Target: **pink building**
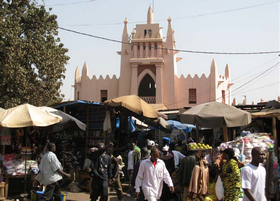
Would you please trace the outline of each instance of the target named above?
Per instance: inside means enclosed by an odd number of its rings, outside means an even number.
[[[224,75],[218,75],[215,61],[212,60],[210,74],[207,78],[204,74],[200,77],[196,74],[193,78],[190,75],[177,77],[177,62],[182,59],[177,56],[174,33],[171,24],[171,18],[168,19],[168,28],[165,41],[160,25],[153,22],[153,10],[149,7],[147,18],[147,24],[138,24],[132,31],[130,41],[127,26],[128,22],[125,18],[122,39],[122,49],[117,53],[121,56],[120,75],[119,79],[115,75],[111,78],[107,75],[104,79],[101,75],[98,79],[94,75],[91,79],[88,75],[88,68],[85,62],[81,74],[78,66],[75,73],[74,96],[76,100],[82,100],[102,102],[107,99],[111,99],[119,96],[135,94],[141,97],[147,102],[153,104],[162,104],[168,109],[174,109],[198,104],[215,100],[223,103],[230,104],[231,96],[230,90],[232,86],[230,72],[228,65],[226,66]]]

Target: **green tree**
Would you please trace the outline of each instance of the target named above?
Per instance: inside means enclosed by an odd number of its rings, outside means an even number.
[[[0,89],[0,107],[7,108],[13,107],[27,102],[33,105],[39,106],[44,105],[48,105],[62,100],[63,96],[60,92],[60,88],[65,77],[65,66],[70,58],[66,54],[69,50],[64,48],[58,36],[58,31],[57,16],[50,13],[51,9],[47,12],[44,6],[38,5],[35,1],[29,0],[0,0]]]

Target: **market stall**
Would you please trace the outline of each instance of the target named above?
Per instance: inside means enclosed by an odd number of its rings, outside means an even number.
[[[115,122],[115,119],[119,119],[120,125],[118,129],[115,129],[116,132],[115,135],[116,144],[118,148],[125,144],[125,145],[130,141],[124,141],[127,143],[117,143],[121,141],[122,133],[126,135],[126,140],[130,138],[131,129],[129,131],[130,125],[128,124],[132,121],[130,120],[132,116],[136,118],[145,124],[168,133],[170,133],[172,130],[168,123],[161,117],[159,115],[154,108],[139,97],[140,96],[133,95],[129,95],[127,96],[123,96],[119,97],[109,100],[105,101],[105,104],[112,108],[112,113],[114,117],[112,122]]]
[[[214,101],[197,105],[186,111],[180,114],[180,120],[182,123],[186,123],[195,125],[201,128],[216,128],[220,127],[223,128],[224,140],[226,142],[229,140],[228,135],[228,128],[233,127],[237,127],[247,125],[251,122],[251,114],[247,112],[228,105],[224,103]],[[197,131],[198,133],[198,128]],[[198,140],[198,135],[197,138]]]
[[[235,155],[238,159],[241,162],[245,165],[250,163],[252,159],[252,155],[251,155],[253,147],[258,147],[262,149],[267,151],[266,160],[264,163],[265,168],[266,168],[267,194],[270,197],[277,197],[279,192],[278,185],[279,187],[278,180],[279,176],[279,172],[278,159],[274,153],[275,141],[270,133],[250,133],[250,131],[242,131],[240,136],[238,136],[235,140],[223,143],[218,147],[221,151],[227,148],[233,148]]]
[[[7,133],[5,134],[6,138],[5,145],[2,145],[2,152],[4,156],[4,160],[3,163],[5,171],[5,197],[9,196],[8,195],[10,179],[24,178],[24,193],[26,193],[27,187],[27,183],[30,176],[30,170],[37,169],[38,173],[37,161],[31,160],[33,152],[38,148],[35,144],[36,139],[37,127],[45,127],[59,122],[63,119],[61,117],[56,115],[50,114],[34,106],[28,104],[24,104],[19,106],[0,112],[0,123],[1,127],[8,128],[15,128],[10,130],[5,129]],[[5,155],[5,148],[10,142],[11,148],[17,154]],[[7,138],[9,131],[10,133],[10,139]],[[16,135],[16,138],[11,137]]]

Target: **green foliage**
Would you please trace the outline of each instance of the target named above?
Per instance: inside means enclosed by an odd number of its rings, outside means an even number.
[[[49,105],[57,101],[61,101],[63,97],[60,93],[60,88],[65,77],[65,66],[69,58],[66,54],[69,50],[64,48],[58,36],[58,32],[57,15],[52,15],[46,11],[44,6],[37,5],[35,1],[25,0],[8,0],[4,1],[0,0],[0,107],[7,108],[13,107],[27,102],[35,106],[45,105]]]

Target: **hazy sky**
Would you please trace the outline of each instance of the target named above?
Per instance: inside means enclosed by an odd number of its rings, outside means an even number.
[[[110,0],[44,0],[46,7],[52,7],[51,15],[56,13],[59,26],[65,28],[93,35],[117,40],[121,40],[125,17],[128,21],[129,34],[136,24],[146,23],[148,7],[154,5],[154,23],[159,23],[163,28],[163,34],[166,36],[169,15],[172,20],[171,25],[175,32],[176,47],[180,50],[233,53],[242,53],[279,51],[279,1],[266,0],[153,0]],[[185,77],[189,74],[193,77],[196,73],[200,77],[203,73],[208,77],[212,59],[215,59],[219,74],[224,75],[226,63],[230,68],[233,85],[232,90],[232,99],[237,97],[237,103],[242,103],[246,94],[247,104],[259,102],[261,98],[268,100],[276,99],[280,94],[279,63],[279,53],[250,55],[204,54],[180,53],[176,56],[183,59],[177,63],[178,69],[178,78],[182,73]],[[75,70],[78,65],[81,71],[84,63],[87,62],[90,78],[94,75],[106,77],[106,75],[119,77],[120,67],[120,57],[116,52],[121,49],[121,44],[98,39],[69,32],[62,30],[58,30],[61,41],[69,50],[68,54],[71,58],[68,63],[62,92],[67,100],[74,98],[74,91],[73,87]]]

